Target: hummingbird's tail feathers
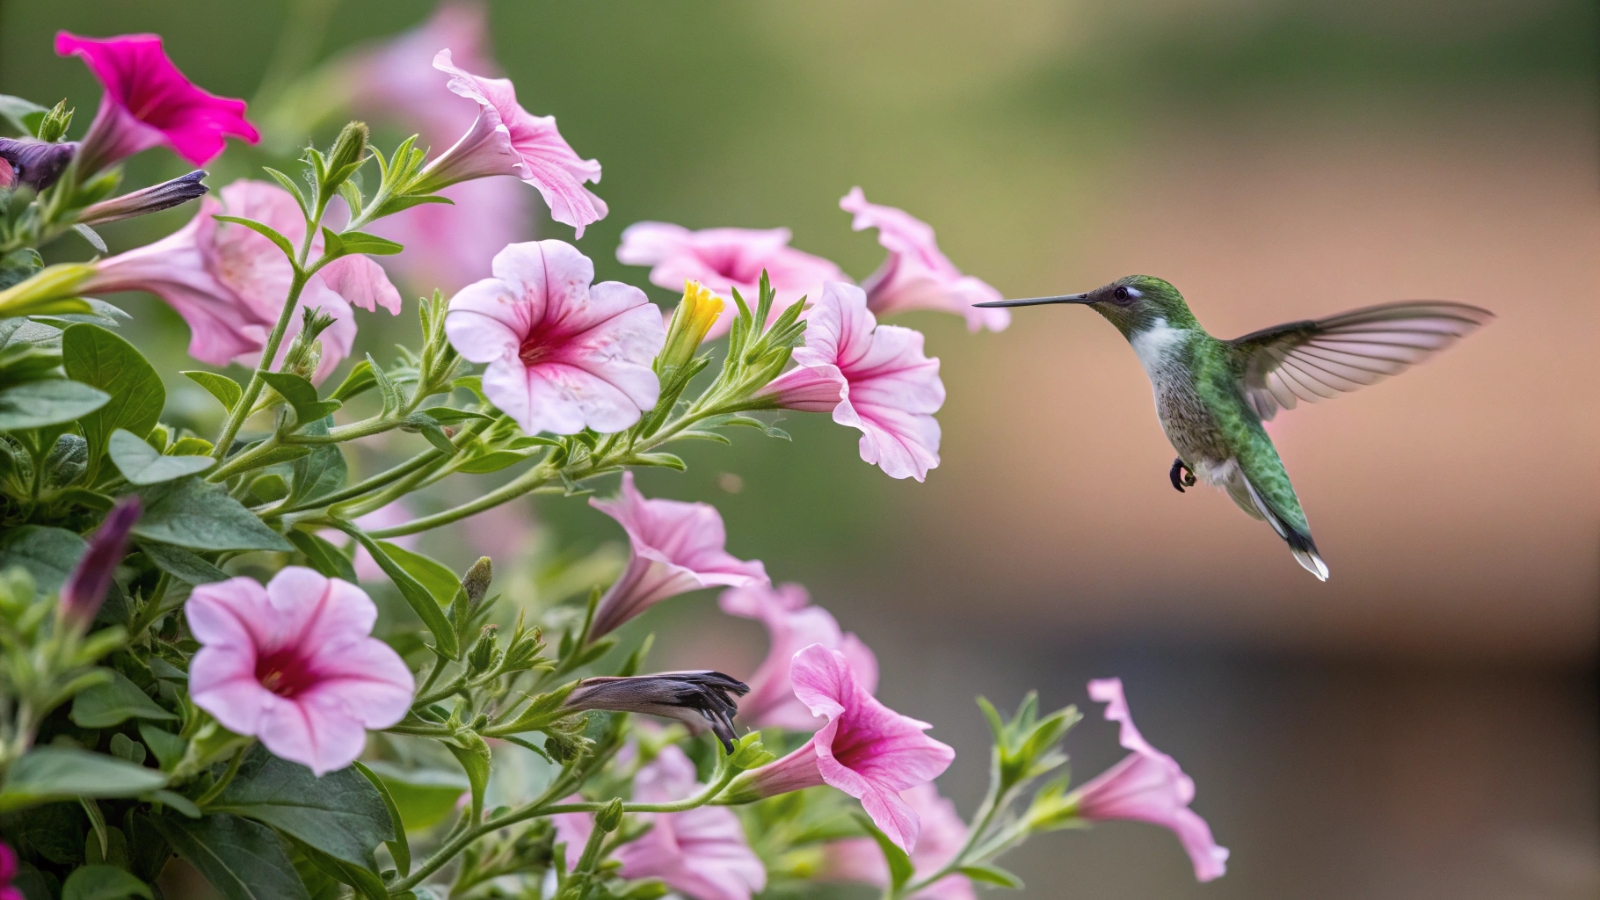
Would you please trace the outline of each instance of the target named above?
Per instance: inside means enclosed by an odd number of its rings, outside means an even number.
[[[1326,581],[1329,574],[1328,566],[1321,557],[1307,528],[1290,521],[1269,503],[1251,481],[1241,473],[1237,479],[1230,480],[1228,487],[1232,495],[1234,481],[1242,482],[1254,509],[1245,508],[1258,518],[1265,519],[1288,545],[1297,562],[1321,581]]]
[[[1297,562],[1321,581],[1327,581],[1329,574],[1328,567],[1317,551],[1309,535],[1302,534],[1292,530],[1286,539]]]

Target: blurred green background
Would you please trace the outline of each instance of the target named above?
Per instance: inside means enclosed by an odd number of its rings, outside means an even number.
[[[1086,289],[1136,271],[1174,280],[1212,332],[1224,335],[1381,301],[1442,296],[1495,309],[1498,322],[1425,367],[1355,395],[1286,413],[1272,428],[1333,571],[1325,586],[1301,572],[1271,533],[1214,492],[1173,493],[1165,475],[1170,462],[1138,363],[1110,327],[1082,309],[1023,310],[1006,333],[970,335],[952,317],[907,315],[944,363],[943,463],[924,484],[892,481],[858,460],[853,435],[819,417],[788,421],[793,444],[745,435],[732,446],[690,447],[688,474],[648,473],[646,493],[713,500],[727,519],[733,553],[764,559],[775,579],[798,581],[880,654],[885,702],[925,720],[962,754],[940,787],[970,812],[987,773],[975,693],[1009,704],[1034,685],[1048,704],[1082,703],[1088,677],[1120,674],[1147,737],[1180,760],[1199,785],[1196,807],[1234,854],[1225,880],[1200,887],[1170,834],[1131,824],[1035,840],[1011,860],[1032,897],[1588,898],[1600,893],[1600,790],[1595,667],[1600,628],[1600,414],[1592,396],[1600,309],[1595,6],[1572,0],[1449,2],[1201,0],[830,3],[492,3],[492,50],[532,113],[553,114],[579,154],[601,160],[610,215],[577,242],[605,277],[645,285],[645,272],[614,262],[619,231],[636,220],[794,229],[795,244],[864,278],[882,258],[872,235],[853,233],[836,202],[853,184],[934,224],[952,260],[1012,297]],[[53,56],[52,33],[159,32],[187,74],[220,95],[254,97],[292,13],[283,2],[3,2],[0,6],[0,89],[48,104],[68,96],[86,124],[97,96],[80,64]],[[427,546],[457,562],[487,548],[532,560],[531,546],[578,554],[621,535],[580,501],[560,499],[519,508]],[[763,651],[754,626],[720,617],[709,594],[672,602],[635,627],[660,632],[654,664],[748,673]],[[207,400],[182,378],[187,329],[151,297],[118,297],[167,375],[172,419],[206,425]],[[310,62],[417,25],[431,12],[429,0],[343,0],[316,45],[294,44]],[[1080,778],[1118,759],[1113,730],[1093,715],[1068,740]],[[363,315],[361,347],[379,354],[416,333],[414,320]],[[115,251],[177,228],[190,211],[105,228]],[[158,150],[129,165],[131,184],[181,174],[182,163]],[[247,174],[265,155],[236,149],[212,168],[214,185]],[[572,230],[539,218],[528,228],[569,241]],[[89,254],[65,239],[57,258]]]

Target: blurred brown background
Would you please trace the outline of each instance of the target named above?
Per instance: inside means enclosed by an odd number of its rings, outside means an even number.
[[[1035,685],[1047,704],[1082,703],[1088,677],[1121,674],[1145,735],[1180,760],[1199,785],[1196,806],[1234,853],[1226,879],[1198,887],[1170,834],[1134,824],[1037,839],[1011,860],[1034,898],[1586,898],[1600,895],[1600,792],[1595,665],[1600,626],[1600,425],[1593,359],[1600,332],[1600,173],[1594,5],[1570,0],[1399,3],[1184,0],[1012,3],[494,3],[494,51],[532,112],[555,115],[579,154],[600,158],[611,215],[578,242],[605,277],[645,281],[612,258],[619,230],[637,219],[795,229],[795,243],[864,278],[881,252],[835,205],[853,184],[934,224],[951,259],[1013,297],[1086,289],[1137,271],[1171,279],[1219,336],[1397,298],[1447,297],[1492,308],[1499,321],[1428,365],[1372,388],[1284,414],[1272,427],[1333,573],[1325,585],[1301,571],[1270,531],[1211,490],[1176,495],[1142,370],[1117,333],[1085,309],[1021,310],[1008,332],[970,336],[951,318],[910,316],[944,364],[943,463],[924,484],[892,482],[857,459],[853,435],[819,419],[791,421],[794,444],[750,438],[687,452],[692,471],[644,479],[647,493],[712,499],[727,517],[734,553],[763,558],[776,579],[799,581],[880,653],[886,702],[927,720],[963,754],[941,786],[970,812],[986,770],[976,692],[1008,704]],[[161,31],[182,68],[216,93],[251,97],[288,14],[282,3],[7,1],[0,8],[0,90],[47,102],[69,95],[87,118],[94,89],[79,65],[52,57],[52,32]],[[755,629],[717,615],[710,596],[681,600],[652,615],[661,667],[716,665],[747,672],[763,651]],[[312,58],[422,21],[427,0],[345,0]],[[579,502],[523,507],[543,539],[578,550],[619,536]],[[1114,732],[1093,713],[1068,740],[1080,778],[1117,759]],[[158,303],[127,297],[148,335],[179,369],[187,333]],[[376,350],[413,334],[414,322],[363,319],[365,346]],[[175,159],[146,154],[130,175],[147,180],[179,172]],[[171,382],[173,416],[196,415],[181,383]],[[106,234],[124,247],[142,235],[132,226]],[[539,224],[542,235],[571,239],[569,228]]]

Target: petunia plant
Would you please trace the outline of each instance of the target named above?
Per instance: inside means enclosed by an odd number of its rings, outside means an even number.
[[[473,279],[418,286],[400,234],[427,231],[416,212],[475,200],[459,186],[484,182],[495,196],[535,188],[555,221],[581,232],[608,211],[590,188],[602,171],[563,140],[553,117],[530,114],[484,52],[476,10],[450,6],[419,32],[333,60],[275,95],[267,143],[304,149],[251,177],[211,186],[204,171],[123,192],[121,161],[163,147],[196,166],[261,135],[243,104],[192,85],[153,36],[58,37],[57,53],[82,59],[105,92],[82,138],[71,140],[73,110],[0,95],[13,134],[0,142],[0,896],[35,899],[176,896],[196,876],[227,898],[470,897],[751,899],[858,881],[896,898],[960,898],[1021,883],[996,860],[1031,835],[1122,819],[1171,828],[1203,880],[1222,875],[1226,855],[1191,805],[1195,784],[1136,730],[1118,680],[1091,683],[1130,756],[1077,788],[1066,779],[1061,743],[1078,716],[1072,707],[1041,715],[1031,694],[1010,719],[980,700],[993,732],[990,793],[968,821],[934,786],[956,757],[930,726],[875,697],[882,674],[869,647],[796,583],[775,586],[710,504],[645,496],[634,472],[685,469],[679,446],[744,433],[781,438],[780,415],[813,412],[860,432],[860,457],[892,477],[924,480],[938,464],[944,383],[919,331],[877,320],[913,308],[961,314],[974,330],[1004,328],[1005,314],[971,308],[998,293],[945,258],[926,223],[851,191],[841,205],[889,251],[883,267],[857,285],[835,264],[788,247],[789,231],[637,224],[625,231],[619,261],[652,267],[651,282],[684,291],[666,311],[633,284],[596,280],[592,259],[557,237],[469,246]],[[533,493],[573,505],[597,533],[626,539],[626,558],[543,558],[539,585],[497,578],[489,555],[458,571],[431,555],[437,536],[456,531],[484,544]],[[765,626],[769,655],[744,680],[711,670],[647,673],[651,639],[636,619],[649,608],[713,588],[724,612]],[[138,345],[117,333],[130,316],[98,296],[151,293],[188,325],[191,391],[210,411],[169,414],[166,382]],[[111,254],[93,226],[188,204],[193,216],[168,236]],[[376,110],[391,131],[409,113],[416,133],[387,143],[353,120],[322,146],[304,137],[336,105]],[[419,328],[387,358],[357,351],[362,311],[401,315],[410,306]],[[389,82],[422,91],[415,104],[382,102]],[[73,233],[56,258],[82,258],[45,267],[38,249]],[[461,131],[437,149],[420,137],[453,120]]]

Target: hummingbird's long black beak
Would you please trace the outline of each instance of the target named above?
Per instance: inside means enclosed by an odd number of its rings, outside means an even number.
[[[973,306],[987,308],[1016,307],[1063,303],[1088,303],[1093,302],[1088,293],[1079,293],[1058,296],[1005,300],[984,302],[973,304]]]

